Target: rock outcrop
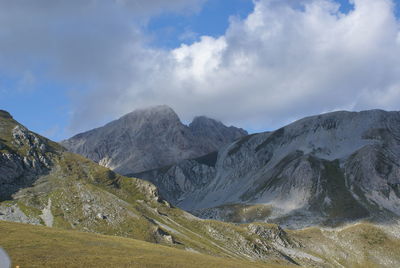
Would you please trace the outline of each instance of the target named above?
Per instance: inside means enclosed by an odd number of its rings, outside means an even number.
[[[8,199],[18,190],[32,185],[38,177],[48,173],[51,167],[52,163],[51,159],[53,155],[57,154],[56,150],[62,151],[61,146],[51,142],[45,138],[31,132],[21,125],[14,121],[10,114],[4,111],[0,111],[0,187],[0,201]]]

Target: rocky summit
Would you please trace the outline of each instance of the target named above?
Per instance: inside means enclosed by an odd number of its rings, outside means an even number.
[[[163,105],[134,111],[104,126],[75,136],[60,143],[71,152],[80,154],[102,165],[122,174],[136,173],[173,164],[184,159],[195,158],[217,150],[223,146],[248,134],[245,130],[234,127],[227,127],[220,122],[203,116],[197,117],[188,126],[183,124],[176,113],[169,107]]]
[[[216,153],[194,159],[182,161],[175,165],[137,175],[156,184],[170,202],[201,217],[237,222],[265,221],[278,223],[291,228],[299,228],[318,225],[330,226],[363,220],[387,223],[397,219],[400,214],[400,112],[387,112],[380,109],[360,112],[336,112],[308,117],[274,131],[246,136],[224,147]]]

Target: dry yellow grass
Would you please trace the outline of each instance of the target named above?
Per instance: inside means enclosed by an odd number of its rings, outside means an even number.
[[[0,244],[9,254],[13,262],[14,267],[18,264],[20,268],[29,267],[144,267],[199,267],[221,268],[228,267],[232,268],[259,267],[283,267],[279,265],[256,263],[233,259],[220,258],[181,250],[132,239],[73,231],[69,231],[46,227],[0,221]]]
[[[384,231],[389,226],[381,225],[381,227],[366,222],[346,226],[338,229],[321,229],[317,227],[313,227],[294,231],[289,231],[289,235],[294,236],[299,240],[307,251],[331,264],[335,267],[364,268],[395,267],[400,267],[400,240]]]

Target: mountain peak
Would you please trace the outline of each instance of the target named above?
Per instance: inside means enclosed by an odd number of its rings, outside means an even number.
[[[61,143],[70,151],[81,154],[103,165],[123,174],[136,173],[176,163],[184,159],[195,158],[208,154],[216,150],[242,136],[248,133],[238,128],[225,126],[220,122],[203,116],[195,118],[189,126],[183,124],[173,109],[165,105],[160,105],[142,109],[138,109],[100,128],[81,134],[77,135]]]
[[[240,128],[233,127],[233,126],[229,127],[225,126],[222,122],[205,116],[198,116],[193,119],[193,121],[189,124],[189,128],[195,133],[201,134],[204,135],[205,133],[204,134],[205,129],[207,130],[212,129],[214,133],[219,132],[223,136],[227,135],[231,137],[228,139],[234,140],[240,137],[240,136],[244,136],[248,134],[244,129]]]
[[[219,121],[205,116],[196,116],[193,120],[189,125],[189,126],[202,125],[222,125],[222,122]]]
[[[152,106],[143,108],[136,109],[134,110],[130,113],[127,115],[131,114],[138,113],[174,113],[175,115],[175,112],[170,106],[166,105],[154,105],[156,106]]]
[[[171,121],[177,121],[181,122],[178,116],[174,110],[170,107],[166,105],[156,105],[158,106],[153,106],[146,108],[137,109],[121,117],[121,119],[134,119],[149,120],[153,120],[158,121],[163,119],[167,119]]]
[[[13,118],[10,113],[4,110],[0,110],[0,118],[11,119]]]

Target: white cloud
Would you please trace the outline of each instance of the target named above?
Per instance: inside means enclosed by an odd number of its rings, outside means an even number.
[[[137,14],[140,14],[148,16],[157,13],[168,11],[181,12],[181,11],[188,12],[193,12],[198,11],[202,3],[206,0],[167,0],[169,1],[161,0],[118,0],[113,0],[118,4],[133,11]]]
[[[17,83],[16,90],[18,90],[20,92],[25,93],[30,92],[35,90],[36,83],[36,79],[34,75],[33,75],[31,71],[25,71],[22,76]]]
[[[175,63],[175,79],[182,81],[194,79],[200,82],[204,82],[203,79],[207,78],[208,74],[212,73],[219,70],[222,56],[227,44],[224,38],[215,39],[211,37],[203,36],[200,41],[189,46],[184,44],[178,49],[176,49],[171,52],[174,57]],[[199,90],[203,92],[208,89],[204,88]]]
[[[200,34],[197,33],[190,29],[190,27],[185,27],[184,31],[179,35],[179,40],[182,42],[193,42],[197,40],[199,38]]]
[[[59,69],[60,73],[68,73],[67,79],[75,79],[73,73],[78,77],[89,78],[91,91],[74,95],[73,130],[92,127],[105,116],[116,117],[137,108],[161,103],[171,105],[184,119],[189,120],[195,115],[203,114],[252,129],[274,128],[302,116],[340,109],[352,109],[356,110],[373,108],[400,109],[400,25],[394,14],[392,0],[354,0],[354,10],[346,14],[340,13],[338,4],[329,0],[255,0],[255,10],[244,20],[232,18],[229,27],[224,35],[218,38],[203,36],[198,41],[170,51],[149,48],[142,33],[119,16],[119,11],[110,17],[99,35],[90,36],[91,31],[103,14],[97,10],[90,21],[83,19],[83,30],[72,33],[80,45],[78,50],[68,50],[62,59],[72,63],[62,65]],[[140,1],[144,3],[163,3],[163,1]],[[119,1],[121,5],[137,2]],[[184,2],[176,0],[177,8]],[[60,55],[58,49],[52,57]]]
[[[341,109],[368,109],[373,108],[400,109],[400,67],[399,21],[395,18],[392,2],[387,0],[354,0],[354,10],[347,14],[340,13],[338,3],[326,0],[302,1],[299,7],[299,2],[270,0],[255,1],[255,9],[244,21],[232,19],[226,34],[218,38],[203,36],[200,41],[176,49],[146,60],[146,68],[141,70],[139,79],[132,79],[129,87],[123,89],[117,94],[121,97],[116,104],[103,104],[118,115],[138,107],[161,103],[165,103],[174,107],[184,118],[188,119],[197,114],[204,114],[251,128],[263,128],[276,127],[292,120],[306,115]],[[142,63],[134,63],[136,69]],[[113,94],[111,90],[105,94]]]
[[[33,1],[21,0],[0,0],[0,85],[5,93],[12,91],[25,91],[30,88],[38,87],[42,84],[59,84],[63,88],[75,89],[69,93],[73,103],[72,112],[78,120],[73,119],[73,129],[93,126],[92,120],[101,120],[104,114],[102,109],[95,111],[104,101],[111,102],[106,105],[118,105],[118,98],[123,99],[130,93],[126,90],[141,72],[145,72],[147,59],[153,57],[162,52],[154,51],[147,49],[148,38],[142,32],[149,18],[162,12],[182,12],[189,14],[198,10],[203,0],[154,0],[150,1],[144,0],[37,0]],[[85,100],[79,101],[86,94],[86,90],[97,90],[101,96],[105,91],[113,90],[121,95],[115,97],[115,101],[90,99],[86,104]],[[17,85],[13,87],[7,87],[8,80],[15,80]],[[153,61],[151,68],[156,68],[157,63]],[[83,103],[86,108],[80,107]]]

